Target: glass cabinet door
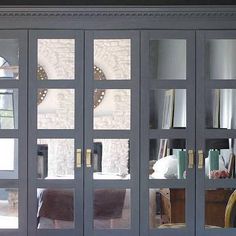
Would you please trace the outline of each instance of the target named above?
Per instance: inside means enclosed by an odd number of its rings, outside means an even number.
[[[27,76],[27,50],[27,32],[19,30],[20,31],[7,31],[1,30],[0,33],[0,148],[1,152],[0,157],[0,235],[18,236],[27,234],[27,223],[25,219],[27,219],[27,166],[23,163],[27,163],[27,92],[27,86],[26,82]]]
[[[199,49],[198,50],[197,86],[197,128],[196,132],[197,138],[198,162],[197,177],[197,191],[200,197],[197,198],[197,213],[196,223],[197,235],[220,235],[227,234],[227,236],[235,235],[235,198],[235,191],[236,187],[235,180],[235,146],[234,144],[236,136],[235,129],[235,115],[236,87],[235,81],[236,77],[235,69],[236,35],[234,31],[204,31],[197,35]]]
[[[155,235],[159,236],[166,235],[170,236],[185,235],[194,235],[194,213],[195,207],[193,203],[195,191],[194,187],[195,183],[194,148],[195,142],[195,113],[194,109],[195,103],[195,73],[194,69],[195,57],[195,39],[194,32],[188,31],[147,31],[142,33],[142,60],[141,105],[141,188],[141,207],[140,211],[141,227],[141,235]]]
[[[138,33],[134,31],[87,31],[85,37],[86,37],[85,44],[87,60],[85,76],[85,93],[86,98],[85,103],[85,186],[85,235],[98,235],[103,236],[114,235],[134,236],[139,235],[139,132],[138,128],[139,124],[139,102],[138,98],[139,80],[139,44]]]

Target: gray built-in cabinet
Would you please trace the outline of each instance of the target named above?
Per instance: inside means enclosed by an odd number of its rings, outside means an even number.
[[[0,8],[0,236],[121,236],[234,236],[236,232],[236,163],[235,159],[236,147],[236,8],[232,7],[143,7],[58,7],[31,8]]]

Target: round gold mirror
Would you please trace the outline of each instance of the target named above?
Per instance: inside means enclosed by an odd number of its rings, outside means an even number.
[[[94,92],[94,109],[101,103],[104,98],[105,94],[105,89],[95,89]],[[48,76],[46,72],[42,66],[40,65],[38,65],[37,70],[37,80],[47,80],[48,78]],[[94,79],[97,80],[106,80],[105,74],[103,72],[98,66],[94,66]],[[40,88],[42,89],[38,89],[37,100],[37,104],[39,105],[45,98],[48,92],[49,91],[45,88]]]

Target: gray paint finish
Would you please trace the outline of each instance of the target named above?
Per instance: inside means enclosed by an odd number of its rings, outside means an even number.
[[[20,139],[19,168],[19,180],[0,180],[0,187],[18,186],[20,190],[20,230],[0,230],[0,236],[33,236],[37,235],[50,236],[56,233],[49,230],[36,231],[36,212],[37,208],[36,193],[36,187],[70,187],[75,188],[78,207],[75,214],[77,218],[75,230],[57,230],[58,236],[71,235],[88,236],[93,235],[106,236],[125,235],[176,236],[180,235],[197,236],[216,236],[220,235],[235,236],[235,229],[227,229],[207,230],[203,229],[204,221],[204,189],[210,187],[236,187],[234,180],[210,181],[205,181],[203,171],[198,169],[189,170],[187,181],[169,180],[148,181],[148,150],[150,138],[187,138],[187,149],[200,150],[205,148],[205,138],[220,137],[236,138],[236,130],[206,130],[204,121],[205,115],[205,94],[207,88],[236,88],[235,81],[207,81],[205,77],[207,71],[205,62],[207,39],[236,39],[236,8],[228,6],[224,7],[152,7],[90,7],[52,8],[48,7],[36,8],[0,8],[0,38],[17,37],[21,39],[20,54],[21,81],[0,81],[0,87],[7,88],[15,87],[20,89],[20,103],[19,130],[1,130],[0,137],[16,137]],[[76,179],[68,182],[52,181],[37,181],[35,174],[36,139],[46,137],[74,137],[76,141],[76,147],[86,148],[91,147],[93,138],[109,137],[130,138],[133,148],[131,154],[138,159],[132,161],[134,180],[119,182],[92,181],[92,171],[86,168],[76,171]],[[132,59],[134,80],[125,84],[119,81],[113,83],[107,82],[98,86],[109,88],[129,88],[133,89],[132,98],[134,132],[122,131],[92,131],[92,88],[97,84],[91,80],[92,76],[92,39],[106,37],[128,37],[133,38],[133,52]],[[76,77],[85,79],[65,82],[46,81],[45,85],[34,80],[36,72],[36,37],[54,37],[73,37],[77,39],[76,50],[77,59],[76,70]],[[75,88],[79,95],[76,110],[81,112],[81,105],[85,104],[83,111],[84,116],[77,116],[75,130],[69,131],[65,130],[55,131],[42,130],[36,131],[36,87],[47,87],[64,87]],[[133,189],[132,206],[133,210],[132,231],[116,230],[112,231],[108,230],[94,231],[92,227],[92,192],[94,188],[106,186],[119,188],[128,187]],[[148,213],[148,188],[167,187],[186,188],[186,214],[187,228],[182,230],[149,230]],[[164,38],[181,39],[187,39],[187,81],[159,81],[151,82],[149,76],[149,39],[166,39]],[[150,88],[172,88],[170,87],[187,89],[187,129],[178,131],[166,130],[149,130],[149,97],[148,93]],[[212,63],[212,68],[219,68],[224,60],[224,56]],[[223,48],[216,43],[212,46],[217,48],[215,56],[220,55]],[[27,39],[27,30],[32,30],[30,34]],[[58,28],[62,31],[51,31]],[[199,162],[197,154],[195,162]],[[27,221],[27,206],[29,216]],[[85,224],[83,222],[83,207]],[[195,31],[197,34],[195,43]],[[126,30],[137,30],[130,32]]]

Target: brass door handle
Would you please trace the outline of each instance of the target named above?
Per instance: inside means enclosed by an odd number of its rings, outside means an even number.
[[[194,154],[193,150],[188,150],[188,168],[192,168],[190,169],[194,168]]]
[[[76,167],[79,168],[82,166],[82,150],[81,149],[77,149],[76,152]]]
[[[198,168],[201,169],[203,168],[203,161],[204,163],[203,159],[204,161],[203,155],[203,151],[202,150],[198,150],[198,155],[199,159],[198,164]]]
[[[87,167],[91,167],[93,165],[91,164],[92,150],[90,149],[86,149],[86,165]]]

